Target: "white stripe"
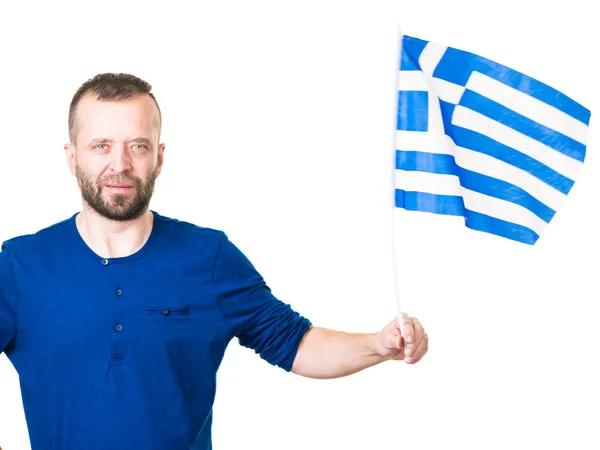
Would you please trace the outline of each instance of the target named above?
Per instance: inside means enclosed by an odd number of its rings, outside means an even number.
[[[566,196],[564,194],[543,182],[528,172],[511,165],[488,155],[457,146],[456,145],[455,156],[455,160],[458,166],[468,170],[508,182],[522,189],[547,206],[556,211],[562,204]]]
[[[519,205],[503,200],[492,197],[462,188],[463,198],[467,209],[477,212],[509,222],[524,226],[541,235],[546,228],[548,224],[533,213],[527,209]]]
[[[398,82],[397,86],[398,90],[403,91],[429,91],[429,87],[427,81],[423,72],[416,70],[401,70],[398,74]]]
[[[428,126],[427,128],[428,132],[439,133],[444,133],[444,126],[440,103],[438,98],[434,91],[430,91],[428,97]]]
[[[431,80],[431,84],[433,84],[434,90],[440,99],[453,104],[458,104],[465,90],[465,87],[447,81],[439,78],[433,77]]]
[[[396,149],[408,151],[419,151],[438,154],[446,154],[453,155],[457,164],[462,168],[508,182],[519,187],[555,211],[561,206],[566,196],[559,191],[535,177],[528,172],[488,155],[454,145],[451,139],[446,134],[403,131],[398,130],[396,134]]]
[[[426,45],[420,55],[418,60],[421,70],[427,75],[431,78],[435,69],[446,51],[448,47],[440,45],[435,43],[430,42],[426,44]]]
[[[528,136],[474,111],[461,106],[457,106],[454,111],[452,121],[455,125],[475,131],[514,149],[519,151],[531,157],[561,174],[572,180],[576,180],[583,167],[583,163],[559,152]]]
[[[401,130],[397,130],[396,135],[395,142],[397,150],[416,151],[445,154],[454,154],[454,144],[450,137],[441,132],[420,132]]]
[[[426,192],[432,194],[461,196],[461,188],[459,179],[456,175],[439,174],[417,171],[408,171],[395,169],[395,188],[410,191]]]
[[[466,84],[466,88],[478,93],[538,123],[563,134],[585,145],[587,141],[588,131],[588,125],[572,117],[560,110],[499,81],[478,72],[473,72]]]
[[[548,224],[527,209],[517,204],[479,193],[463,188],[459,185],[458,177],[451,175],[444,175],[422,172],[395,170],[395,187],[398,189],[442,195],[455,195],[462,196],[467,209],[484,214],[509,222],[524,226],[533,230],[540,236]]]
[[[426,91],[433,92],[436,96],[445,101],[454,104],[458,104],[465,90],[465,87],[437,78],[430,78],[421,71],[415,70],[402,70],[398,72],[397,85],[397,89],[401,91]]]

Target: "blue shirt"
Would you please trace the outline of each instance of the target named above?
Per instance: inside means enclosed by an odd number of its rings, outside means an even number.
[[[211,450],[211,427],[216,375],[227,345],[234,337],[272,364],[290,371],[300,342],[311,323],[275,297],[255,268],[223,232],[162,216],[153,211],[154,219],[151,235],[142,248],[131,256],[105,259],[94,253],[80,236],[73,216],[34,234],[16,237],[4,242],[0,254],[0,351],[4,351],[19,374],[24,410],[33,450],[132,450]]]

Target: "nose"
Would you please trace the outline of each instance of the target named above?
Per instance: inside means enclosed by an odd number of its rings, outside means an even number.
[[[111,154],[111,159],[110,168],[112,172],[120,173],[130,171],[132,167],[132,161],[131,156],[128,149],[126,145],[119,144],[121,145],[115,145]]]

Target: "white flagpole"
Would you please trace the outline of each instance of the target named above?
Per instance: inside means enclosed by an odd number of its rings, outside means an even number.
[[[392,181],[391,190],[392,196],[391,200],[392,212],[391,223],[392,227],[391,231],[392,253],[393,276],[394,280],[397,308],[398,320],[401,333],[404,338],[404,331],[403,314],[400,289],[398,278],[399,276],[397,264],[397,241],[396,237],[397,227],[397,219],[400,214],[400,210],[395,206],[395,185],[396,151],[396,126],[394,126],[393,142],[392,149],[392,171],[391,169]],[[397,117],[398,111],[398,81],[402,50],[402,38],[403,34],[400,28],[397,40],[396,60],[395,89],[396,95],[394,105],[395,117]]]
[[[398,271],[396,257],[397,259],[396,228],[396,219],[399,214],[399,210],[395,206],[395,200],[394,203],[392,213],[392,254],[393,274],[395,289],[397,308],[398,320],[401,333],[403,337],[405,336],[404,332],[403,315],[400,290],[398,279]]]

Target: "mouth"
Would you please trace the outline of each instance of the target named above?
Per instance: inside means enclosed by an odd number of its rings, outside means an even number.
[[[120,192],[125,193],[129,192],[133,190],[133,186],[132,185],[122,184],[110,184],[104,186],[114,192]]]

